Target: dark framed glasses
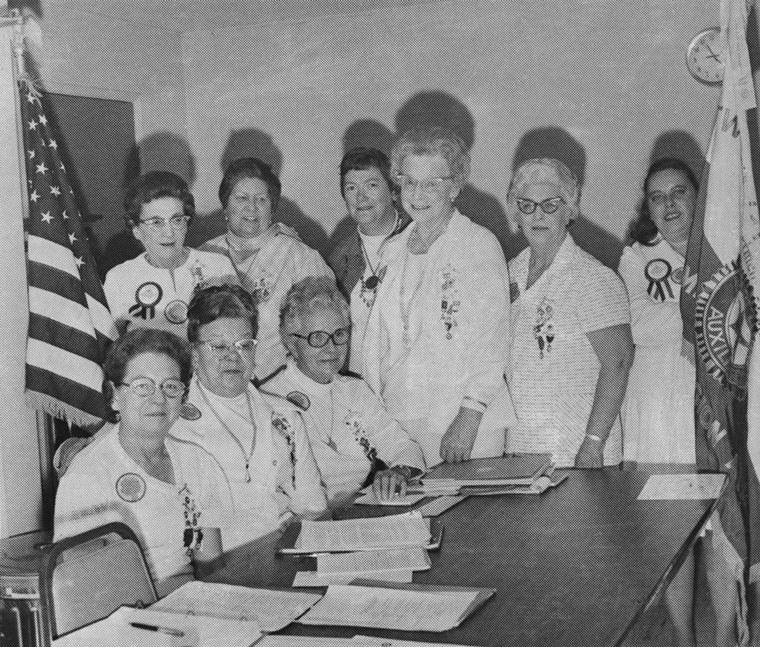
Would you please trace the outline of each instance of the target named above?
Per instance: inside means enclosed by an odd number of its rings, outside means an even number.
[[[309,345],[314,348],[323,348],[331,339],[334,345],[338,346],[347,345],[350,335],[350,328],[338,328],[331,334],[325,331],[313,331],[306,336],[295,333],[290,334],[294,336],[306,340]]]
[[[542,201],[538,202],[525,198],[517,198],[515,199],[518,209],[523,213],[528,215],[534,213],[537,207],[540,207],[545,214],[551,214],[556,212],[561,204],[566,204],[566,202],[561,196],[552,198],[548,198]]]
[[[146,377],[141,377],[133,380],[129,383],[123,382],[118,384],[121,386],[128,386],[137,396],[144,397],[149,397],[155,393],[157,386],[161,389],[167,398],[179,398],[185,393],[186,387],[184,383],[178,379],[170,378],[164,381],[158,386],[153,379]]]

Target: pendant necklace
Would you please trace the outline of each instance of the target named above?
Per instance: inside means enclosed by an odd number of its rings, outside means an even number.
[[[374,291],[378,286],[380,280],[377,271],[372,266],[364,243],[360,235],[359,237],[360,243],[367,265],[370,270],[370,276],[365,280],[362,276],[361,280],[362,290],[367,290]]]
[[[400,306],[403,328],[403,338],[404,344],[407,349],[411,347],[410,324],[411,309],[417,293],[420,289],[424,278],[426,268],[421,273],[417,283],[408,300],[406,300],[406,276],[408,261],[411,254],[407,246],[400,281]]]
[[[237,445],[243,457],[245,470],[245,482],[250,483],[252,479],[250,473],[250,462],[255,449],[257,432],[250,395],[247,390],[245,392],[251,424],[253,429],[253,436],[250,450],[247,454],[240,440],[232,431],[219,414],[213,407],[210,402],[202,387],[199,391],[209,409],[210,409],[221,425]]]

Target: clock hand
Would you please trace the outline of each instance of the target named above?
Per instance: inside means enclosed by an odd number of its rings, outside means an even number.
[[[720,58],[713,51],[710,47],[708,43],[704,43],[706,47],[710,53],[707,58],[712,58],[716,60],[718,62],[720,62]]]

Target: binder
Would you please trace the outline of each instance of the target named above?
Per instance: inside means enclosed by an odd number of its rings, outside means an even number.
[[[552,465],[551,454],[545,453],[535,454],[508,454],[501,457],[474,459],[460,463],[443,463],[433,468],[421,478],[424,485],[449,483],[461,486],[489,486],[530,485]]]

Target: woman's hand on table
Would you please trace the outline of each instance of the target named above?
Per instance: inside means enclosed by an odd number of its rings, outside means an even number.
[[[575,468],[603,468],[603,451],[604,443],[601,439],[592,438],[586,434],[575,459]]]
[[[460,407],[459,411],[441,440],[440,456],[446,462],[451,463],[462,462],[470,458],[483,413],[467,407]]]
[[[376,473],[372,485],[374,494],[378,500],[386,500],[391,498],[397,494],[400,496],[405,496],[409,478],[412,469],[402,466],[396,466],[389,469],[383,470]]]

